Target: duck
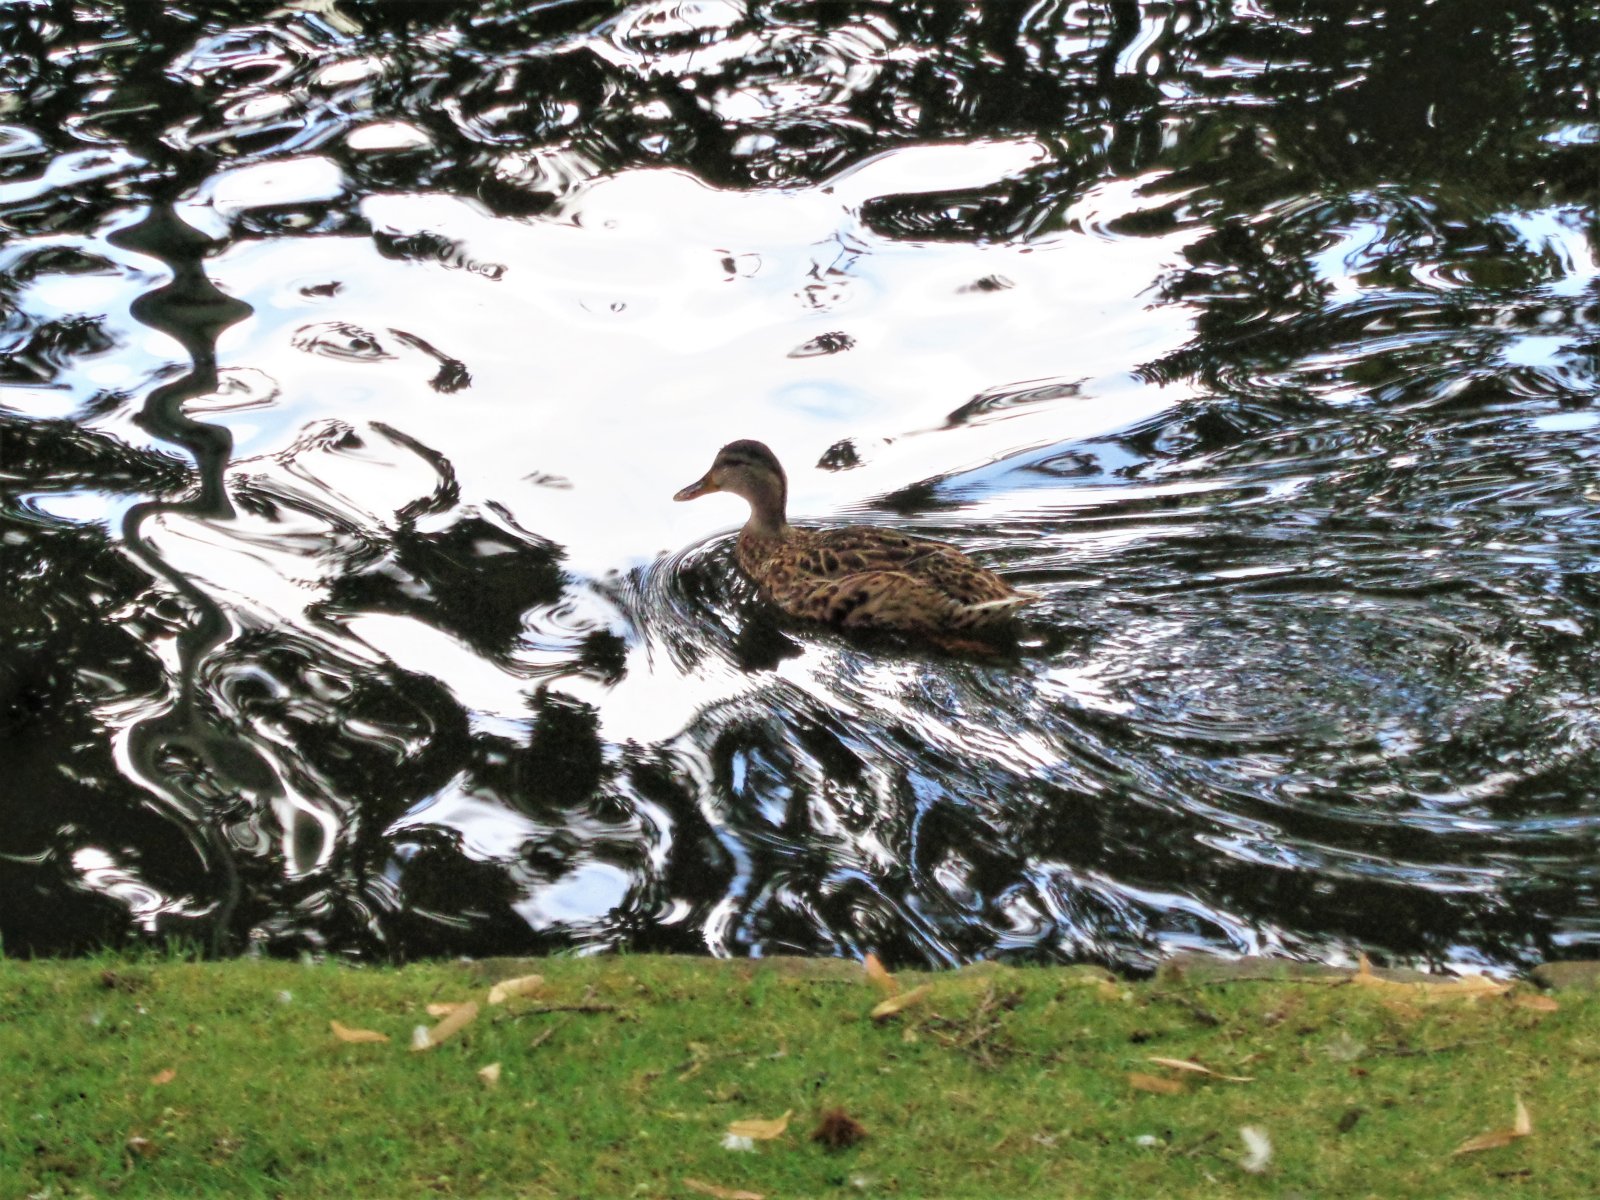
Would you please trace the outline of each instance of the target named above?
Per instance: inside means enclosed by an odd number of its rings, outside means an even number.
[[[1018,609],[1039,599],[1035,593],[1016,588],[950,544],[875,525],[853,525],[818,529],[797,527],[787,523],[787,477],[776,455],[762,442],[745,439],[723,445],[706,474],[674,495],[679,503],[722,491],[747,500],[751,512],[736,541],[737,565],[765,598],[789,616],[842,628],[890,630],[942,640],[959,633],[990,634],[1008,627]]]

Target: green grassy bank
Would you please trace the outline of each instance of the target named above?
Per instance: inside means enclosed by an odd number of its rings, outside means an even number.
[[[508,1197],[881,1196],[1472,1196],[1511,1191],[1544,1197],[1600,1195],[1600,1001],[1595,994],[1381,984],[1371,977],[1209,982],[1175,972],[1131,986],[1089,969],[979,969],[872,983],[857,964],[614,957],[517,963],[420,965],[398,970],[256,961],[0,961],[0,1196],[504,1196]],[[424,1053],[410,1049],[414,1026],[435,1024],[426,1005],[471,1000],[481,1005],[476,1020]],[[532,992],[489,1005],[489,983],[533,970],[545,978]],[[731,1122],[756,1118],[756,1135],[777,1132],[777,1136],[724,1145]],[[870,1014],[897,981],[904,1009],[875,1021]],[[1470,1138],[1499,1130],[1501,1145],[1455,1153]],[[340,1041],[329,1022],[391,1041]],[[1508,1136],[1519,1096],[1532,1132]],[[1182,1060],[1239,1081],[1151,1060]],[[1240,1127],[1258,1130],[1253,1156]]]

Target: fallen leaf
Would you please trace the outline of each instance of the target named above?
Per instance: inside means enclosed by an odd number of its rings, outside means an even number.
[[[478,1070],[477,1075],[486,1088],[494,1088],[498,1086],[502,1072],[501,1063],[493,1062]]]
[[[1532,1133],[1531,1118],[1520,1096],[1515,1099],[1514,1123],[1511,1127],[1489,1131],[1466,1140],[1453,1151],[1453,1155],[1459,1155],[1503,1147]]]
[[[477,1002],[469,1001],[457,1007],[431,1030],[421,1030],[421,1037],[414,1036],[411,1048],[414,1052],[428,1050],[453,1036],[475,1020],[478,1014],[479,1008]]]
[[[876,1021],[881,1021],[921,1002],[931,993],[932,985],[924,984],[905,992],[896,994],[882,1001],[871,1010],[870,1017]]]
[[[1240,1161],[1241,1168],[1248,1173],[1257,1174],[1264,1173],[1271,1162],[1273,1151],[1271,1140],[1265,1130],[1257,1126],[1246,1126],[1240,1127],[1239,1132],[1246,1148],[1246,1154]]]
[[[864,958],[863,963],[868,980],[886,995],[893,996],[899,992],[899,984],[885,968],[874,953],[869,952]]]
[[[784,1112],[780,1117],[769,1120],[757,1118],[742,1119],[730,1122],[727,1128],[728,1135],[739,1138],[747,1138],[758,1141],[773,1140],[783,1135],[786,1130],[792,1113],[792,1109]]]
[[[691,1191],[716,1198],[716,1200],[765,1200],[765,1194],[746,1190],[724,1188],[690,1177],[685,1177],[682,1181],[685,1187]]]
[[[426,1005],[425,1010],[428,1015],[437,1019],[447,1016],[460,1007],[463,1002],[434,1002]]]
[[[533,974],[525,976],[504,980],[494,985],[489,992],[488,1002],[491,1006],[500,1004],[511,998],[530,994],[542,987],[544,981],[542,975]]]
[[[158,1145],[146,1137],[135,1135],[126,1139],[125,1146],[130,1153],[142,1158],[154,1157],[159,1151]]]
[[[1473,999],[1503,995],[1511,991],[1512,983],[1477,974],[1445,980],[1435,983],[1424,983],[1413,985],[1423,990],[1427,998],[1451,999],[1456,998]]]
[[[1541,1012],[1550,1012],[1559,1011],[1560,1005],[1554,998],[1540,993],[1523,993],[1519,992],[1512,995],[1510,999],[1513,1004],[1519,1007]]]
[[[821,1143],[828,1148],[834,1150],[847,1148],[860,1142],[867,1136],[865,1129],[842,1108],[833,1108],[824,1113],[817,1128],[810,1135],[811,1140]]]
[[[363,1029],[354,1029],[346,1026],[336,1020],[330,1020],[329,1024],[332,1032],[338,1040],[348,1043],[371,1043],[386,1042],[390,1040],[387,1035],[380,1032]]]
[[[1519,1139],[1522,1135],[1509,1127],[1484,1133],[1468,1139],[1462,1143],[1453,1151],[1453,1155],[1460,1155],[1504,1147]]]
[[[1181,1081],[1165,1077],[1136,1072],[1130,1072],[1127,1077],[1129,1085],[1134,1089],[1158,1094],[1175,1095],[1184,1092],[1184,1087]]]
[[[1254,1081],[1254,1077],[1235,1076],[1221,1073],[1194,1061],[1156,1056],[1149,1056],[1147,1061],[1176,1070],[1194,1073],[1226,1081],[1243,1083]]]
[[[177,1071],[173,1068],[169,1067],[151,1076],[149,1082],[154,1085],[160,1086],[171,1082],[177,1077]]]
[[[1360,957],[1357,972],[1348,979],[1352,984],[1377,990],[1384,994],[1405,998],[1424,1003],[1461,999],[1473,1000],[1506,994],[1513,985],[1481,975],[1473,975],[1438,980],[1407,982],[1384,979],[1373,973],[1368,957],[1363,952]]]

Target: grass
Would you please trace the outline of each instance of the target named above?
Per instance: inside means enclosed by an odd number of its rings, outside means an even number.
[[[978,968],[899,981],[932,986],[921,1002],[880,1023],[867,1015],[880,998],[853,963],[738,963],[617,956],[517,964],[423,964],[396,970],[259,961],[91,960],[0,963],[0,1196],[421,1196],[559,1197],[828,1196],[1469,1196],[1514,1188],[1543,1197],[1600,1195],[1600,997],[1562,993],[1558,1009],[1526,993],[1440,1001],[1426,990],[1319,982],[1112,983],[1095,970]],[[483,998],[495,970],[544,974],[539,992],[489,1008],[459,1035],[423,1054],[407,1048],[427,1002]],[[722,1145],[731,1120],[777,1117],[793,1111],[785,1133],[742,1152]],[[1502,1147],[1455,1156],[1465,1138],[1510,1125],[1517,1096],[1531,1113],[1533,1132]],[[859,1145],[832,1149],[808,1137],[828,1109],[841,1109],[867,1133]],[[1242,1168],[1245,1124],[1267,1133],[1273,1156],[1260,1174]],[[1152,1064],[1151,1055],[1193,1061],[1252,1081],[1238,1084]],[[329,1019],[392,1036],[386,1044],[345,1044],[331,1035]],[[479,1069],[500,1062],[499,1085],[486,1086]]]

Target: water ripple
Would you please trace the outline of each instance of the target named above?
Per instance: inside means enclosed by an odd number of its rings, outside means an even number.
[[[0,887],[52,903],[0,907],[7,950],[72,950],[136,935],[376,957],[624,946],[730,954],[823,953],[945,964],[1001,955],[1147,965],[1180,948],[1348,960],[1363,947],[1425,962],[1514,966],[1595,946],[1597,826],[1600,438],[1589,59],[1564,22],[1360,5],[1334,16],[1164,4],[882,5],[650,0],[632,5],[293,5],[246,14],[80,3],[70,31],[31,9],[16,17],[0,136],[0,564],[14,588],[0,630],[0,735],[18,782],[0,840]],[[670,503],[721,442],[744,435],[779,447],[798,522],[877,522],[949,540],[1041,594],[1009,652],[987,659],[792,624],[763,604],[734,565],[735,500]]]

